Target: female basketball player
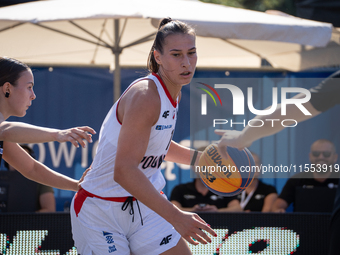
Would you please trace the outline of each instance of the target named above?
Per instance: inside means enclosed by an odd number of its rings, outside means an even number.
[[[97,153],[92,164],[92,169],[85,178],[81,189],[74,197],[71,208],[71,213],[73,237],[79,253],[83,255],[92,254],[109,254],[115,251],[119,255],[142,254],[178,254],[185,255],[191,253],[184,239],[193,244],[212,242],[204,230],[216,236],[215,232],[196,214],[181,211],[167,200],[161,191],[165,184],[165,180],[160,171],[160,165],[164,159],[178,163],[189,164],[195,161],[192,151],[172,141],[182,87],[190,82],[194,74],[197,59],[194,30],[184,23],[164,18],[161,23],[149,56],[148,65],[151,74],[144,78],[134,81],[110,110],[103,123],[101,128]]]
[[[17,60],[0,56],[0,152],[0,161],[1,156],[11,165],[26,177],[37,182],[60,189],[64,189],[78,191],[78,181],[72,179],[53,171],[34,159],[20,147],[17,143],[40,143],[52,141],[64,142],[69,141],[78,147],[80,145],[85,146],[83,139],[87,139],[91,143],[91,134],[86,133],[88,132],[95,134],[94,129],[87,127],[81,127],[64,130],[53,129],[34,126],[18,122],[9,122],[4,121],[11,116],[23,117],[33,101],[36,97],[33,90],[34,80],[31,69],[25,64]]]

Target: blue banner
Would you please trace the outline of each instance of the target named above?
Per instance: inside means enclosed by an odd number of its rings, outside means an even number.
[[[38,160],[54,170],[73,178],[79,179],[84,171],[91,163],[95,154],[101,125],[106,115],[113,103],[113,75],[108,69],[93,68],[57,67],[52,68],[42,67],[32,67],[35,79],[34,91],[37,97],[33,102],[25,117],[21,118],[11,117],[9,121],[20,121],[41,126],[64,129],[76,126],[89,125],[97,131],[97,135],[93,135],[93,143],[84,148],[76,148],[69,143],[60,144],[56,142],[31,145],[34,150]],[[299,142],[295,141],[293,155],[308,164],[308,157],[309,147],[312,142],[320,138],[327,138],[338,144],[340,137],[339,131],[335,127],[339,126],[340,118],[333,118],[340,108],[336,107],[316,118],[300,124],[301,128],[296,132],[295,137]],[[190,146],[190,88],[193,85],[183,86],[176,131],[173,139],[183,145]],[[163,161],[162,170],[167,182],[164,193],[169,197],[174,186],[180,183],[190,182],[190,167]],[[332,71],[327,71],[311,73],[253,72],[245,72],[236,71],[228,73],[229,77],[240,78],[251,77],[269,79],[273,77],[279,78],[283,76],[289,77],[288,81],[293,82],[296,77],[327,77]],[[260,142],[254,144],[252,149],[262,157],[263,162],[273,155],[265,150],[265,146],[269,143],[282,150],[281,141],[286,139],[285,132],[267,139],[264,143]],[[122,69],[122,92],[134,80],[146,75],[147,71],[143,69]],[[61,211],[67,208],[75,192],[54,189],[57,203],[57,210]],[[226,78],[226,71],[209,71],[197,70],[194,78]],[[266,100],[266,95],[259,96],[257,104],[265,108],[270,104]],[[275,185],[280,192],[284,182],[280,183],[275,180],[265,180]],[[306,84],[306,88],[310,88],[313,84]],[[323,123],[331,127],[326,129]]]

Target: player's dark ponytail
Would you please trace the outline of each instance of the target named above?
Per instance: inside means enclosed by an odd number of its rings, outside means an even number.
[[[173,20],[169,17],[167,18],[162,19],[159,25],[158,30],[160,30],[162,26],[163,26],[172,21]]]
[[[157,73],[159,69],[159,66],[154,57],[154,50],[156,50],[163,54],[163,47],[165,39],[168,35],[178,33],[195,35],[195,33],[194,29],[185,23],[177,20],[173,20],[170,18],[163,18],[159,24],[158,31],[155,38],[154,42],[149,54],[147,66],[149,71],[155,73]]]

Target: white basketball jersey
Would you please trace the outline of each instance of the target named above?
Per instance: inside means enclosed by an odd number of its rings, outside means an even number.
[[[127,89],[127,90],[137,82],[144,79],[152,79],[156,84],[161,102],[161,108],[159,117],[157,123],[152,127],[148,146],[144,156],[138,167],[148,178],[157,190],[160,191],[165,187],[165,181],[160,168],[168,150],[172,139],[177,118],[178,103],[173,101],[167,89],[157,74],[151,74],[148,76],[134,81]],[[116,197],[131,196],[128,192],[123,189],[119,184],[115,182],[113,178],[114,174],[114,168],[118,139],[121,127],[121,123],[117,119],[117,106],[119,99],[111,108],[104,121],[100,130],[99,141],[96,154],[92,166],[92,170],[88,172],[81,186],[89,192],[102,197]]]

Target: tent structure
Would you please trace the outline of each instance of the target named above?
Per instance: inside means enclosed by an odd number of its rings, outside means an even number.
[[[294,59],[294,54],[301,58],[301,52],[306,51],[324,49],[330,42],[334,29],[331,24],[275,15],[253,11],[200,2],[196,0],[95,0],[49,0],[22,4],[0,8],[0,55],[5,55],[17,58],[29,64],[38,65],[89,65],[110,66],[114,72],[114,99],[120,97],[120,67],[125,66],[146,67],[146,63],[159,20],[165,17],[181,20],[190,24],[195,27],[197,35],[198,62],[197,67],[212,68],[260,68],[264,58],[274,67],[297,71],[307,67],[330,65],[326,60],[317,62],[313,59],[312,64],[303,64],[301,59]],[[279,58],[280,54],[288,57]],[[292,59],[295,65],[288,62]]]

